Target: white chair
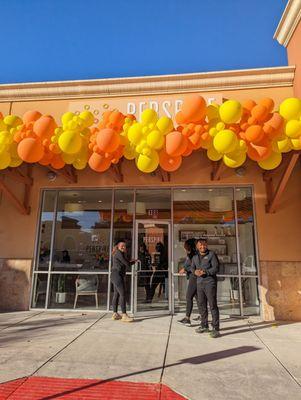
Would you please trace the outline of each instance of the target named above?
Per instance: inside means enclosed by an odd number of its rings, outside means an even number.
[[[78,300],[78,296],[95,296],[95,302],[97,310],[98,308],[98,287],[99,283],[98,278],[96,275],[82,275],[77,278],[75,283],[76,287],[76,291],[74,305],[74,309],[76,308],[77,300]]]

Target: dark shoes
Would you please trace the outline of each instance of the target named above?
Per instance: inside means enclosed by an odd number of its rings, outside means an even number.
[[[183,319],[176,321],[179,323],[186,326],[191,326],[191,322],[189,318],[185,317]]]
[[[221,336],[219,331],[213,329],[210,333],[210,337],[213,338],[217,338]]]
[[[201,317],[199,316],[195,318],[193,318],[193,321],[201,321]]]
[[[210,331],[208,327],[200,327],[196,329],[195,332],[198,333],[209,333]]]

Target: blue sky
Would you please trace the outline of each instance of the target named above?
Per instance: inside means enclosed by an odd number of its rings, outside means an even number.
[[[286,49],[272,38],[286,4],[286,0],[90,0],[1,0],[1,54],[0,83],[8,83],[99,78],[170,74],[278,66],[287,65]]]

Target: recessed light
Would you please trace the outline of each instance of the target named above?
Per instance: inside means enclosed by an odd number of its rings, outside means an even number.
[[[209,192],[212,192],[214,190],[212,189],[208,189]]]
[[[98,200],[98,203],[102,203],[102,200]]]
[[[123,203],[124,201],[125,200],[120,200],[120,203]]]
[[[183,189],[180,191],[185,192],[186,192],[186,189]]]
[[[240,188],[236,188],[236,191],[240,191]]]

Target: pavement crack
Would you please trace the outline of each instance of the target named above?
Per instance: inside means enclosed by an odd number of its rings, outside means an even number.
[[[0,332],[1,332],[6,329],[8,329],[17,325],[32,318],[41,314],[45,312],[43,311],[36,313],[29,316],[15,323],[8,325],[1,329],[0,328]]]

